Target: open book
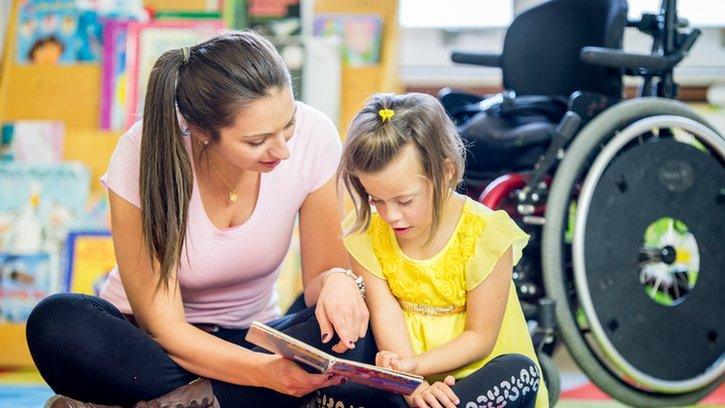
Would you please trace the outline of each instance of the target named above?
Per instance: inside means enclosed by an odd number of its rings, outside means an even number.
[[[301,341],[261,323],[254,321],[251,326],[246,336],[247,341],[272,352],[276,353],[321,373],[338,375],[345,377],[350,381],[409,396],[423,381],[423,377],[419,376],[340,358],[324,352]]]

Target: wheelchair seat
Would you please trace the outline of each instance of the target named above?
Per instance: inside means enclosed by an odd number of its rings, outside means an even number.
[[[500,67],[502,71],[504,93],[487,98],[446,88],[439,93],[440,100],[458,126],[459,131],[472,152],[467,162],[467,173],[500,173],[514,170],[532,168],[549,143],[556,125],[567,110],[567,99],[576,91],[596,93],[619,99],[622,93],[622,69],[583,64],[579,57],[581,49],[587,45],[621,49],[627,18],[627,0],[550,0],[524,11],[517,16],[507,30],[501,55],[483,56],[481,64]]]
[[[493,112],[484,111],[477,114],[458,128],[465,140],[476,140],[468,145],[469,153],[467,157],[467,168],[475,169],[476,172],[495,173],[502,169],[510,171],[529,169],[545,151],[551,139],[556,123],[549,121],[545,116],[503,117]]]

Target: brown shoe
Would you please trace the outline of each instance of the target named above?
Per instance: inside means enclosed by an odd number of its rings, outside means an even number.
[[[62,395],[55,395],[45,402],[44,408],[122,408],[119,406],[112,406],[89,403],[82,402]]]
[[[163,396],[147,402],[138,402],[133,408],[220,408],[220,404],[214,395],[211,384],[209,380],[200,378],[187,385],[178,388]]]

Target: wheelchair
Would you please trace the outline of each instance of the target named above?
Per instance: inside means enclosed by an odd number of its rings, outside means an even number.
[[[553,326],[580,368],[600,388],[622,403],[644,407],[694,404],[719,386],[725,377],[725,299],[720,295],[725,289],[725,248],[721,235],[725,225],[725,139],[707,121],[677,99],[678,89],[672,71],[687,55],[701,33],[677,15],[677,0],[661,0],[659,10],[628,22],[626,0],[549,0],[518,15],[507,30],[501,55],[454,51],[452,62],[501,68],[505,92],[482,96],[445,88],[438,95],[469,148],[462,190],[490,208],[506,210],[532,237],[513,276],[525,313],[536,328],[533,333],[555,403],[558,392],[558,374],[546,354],[551,352]],[[651,54],[632,54],[622,50],[625,27],[635,28],[652,38]],[[642,78],[637,97],[623,99],[624,75]]]

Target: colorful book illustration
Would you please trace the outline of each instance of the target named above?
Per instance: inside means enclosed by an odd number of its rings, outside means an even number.
[[[82,62],[99,62],[101,54],[101,25],[99,21],[97,11],[89,7],[82,7],[82,3],[76,0],[24,0],[19,9],[17,29],[17,49],[16,60],[18,64],[32,64],[45,65],[72,64]]]
[[[59,163],[62,159],[65,128],[64,122],[56,121],[32,120],[22,120],[13,122],[5,123],[0,126],[0,161],[13,161],[30,164],[34,163],[43,164]]]
[[[35,305],[45,297],[54,292],[58,291],[57,275],[53,273],[53,255],[45,250],[34,253],[13,254],[0,252],[0,322],[24,322]]]
[[[353,14],[331,13],[315,14],[313,34],[317,36],[337,36],[343,39],[343,60],[346,65],[353,67],[360,67],[376,65],[380,62],[380,55],[382,32],[382,18],[376,14]]]
[[[128,102],[125,123],[125,127],[129,127],[141,117],[148,79],[152,68],[157,59],[166,51],[196,44],[206,40],[219,33],[223,26],[221,21],[215,20],[206,20],[202,21],[156,21],[148,23],[132,23],[128,25],[127,64],[127,94]]]
[[[80,164],[66,163],[51,165],[33,165],[12,162],[0,164],[0,321],[23,322],[36,303],[46,295],[61,290],[60,265],[60,253],[68,232],[83,213],[88,197],[90,186],[90,171]]]
[[[64,264],[65,282],[64,289],[71,292],[93,295],[98,295],[110,271],[114,268],[116,263],[113,243],[110,231],[74,231],[69,234],[65,249]]]
[[[128,21],[111,19],[104,22],[101,94],[101,118],[100,122],[102,130],[122,130],[125,125],[127,96],[126,87],[126,54]]]
[[[246,336],[245,340],[267,350],[281,355],[317,372],[344,376],[350,381],[405,395],[411,395],[425,379],[419,376],[340,358],[324,352],[301,341],[272,328],[262,323],[254,321],[251,326]]]

